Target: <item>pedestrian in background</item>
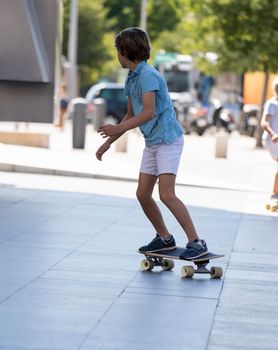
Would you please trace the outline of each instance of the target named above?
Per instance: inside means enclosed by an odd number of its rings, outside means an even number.
[[[59,103],[60,107],[59,114],[59,118],[56,124],[54,125],[57,127],[63,129],[67,113],[68,103],[68,98],[66,88],[66,84],[64,83],[62,83],[60,87],[60,99]]]
[[[176,248],[175,240],[172,234],[168,231],[161,212],[152,195],[155,184],[158,180],[159,193],[161,201],[165,204],[176,218],[189,239],[182,258],[193,259],[208,253],[206,242],[198,237],[190,215],[185,205],[175,194],[175,184],[177,172],[183,147],[183,130],[177,120],[168,91],[166,81],[156,69],[146,62],[150,57],[150,41],[146,32],[139,28],[134,27],[125,29],[116,36],[115,41],[119,62],[123,68],[130,69],[125,84],[125,93],[128,98],[127,114],[118,125],[107,124],[100,127],[99,132],[107,140],[96,152],[97,159],[101,160],[104,153],[110,148],[111,144],[127,131],[134,128],[139,127],[145,139],[145,143],[138,182],[137,197],[146,216],[154,227],[156,234],[152,242],[138,249],[142,253],[164,250],[172,250]]]
[[[277,166],[272,192],[271,198],[278,200],[278,76],[276,76],[272,83],[272,87],[273,97],[266,101],[261,122],[261,125],[264,130],[263,137],[263,143],[265,147],[269,152],[271,156],[276,162]]]

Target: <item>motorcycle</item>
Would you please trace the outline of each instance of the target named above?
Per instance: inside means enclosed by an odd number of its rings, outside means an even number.
[[[208,118],[208,108],[207,108],[203,106],[198,102],[194,102],[188,109],[188,114],[189,128],[191,132],[195,132],[196,133],[201,137],[204,133],[209,127],[210,126]]]
[[[187,106],[180,111],[176,108],[178,118],[185,131],[186,134],[195,133],[201,137],[210,126],[208,118],[208,108],[202,105],[201,101],[195,100],[190,102]]]
[[[239,129],[240,133],[254,138],[258,123],[258,119],[257,114],[258,116],[259,106],[257,105],[249,104],[245,104],[242,111]]]
[[[225,106],[226,105],[221,104],[219,100],[215,100],[213,101],[212,102],[212,115],[211,119],[212,119],[211,123],[217,130],[222,129],[223,129],[229,133],[230,133],[236,129],[236,124],[234,116],[231,110]]]

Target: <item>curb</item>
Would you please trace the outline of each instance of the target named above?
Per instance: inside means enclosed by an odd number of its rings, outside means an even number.
[[[95,174],[83,172],[73,171],[60,169],[35,167],[35,166],[22,165],[7,163],[0,163],[0,172],[11,172],[24,173],[44,175],[63,176],[70,177],[75,177],[91,179],[98,179],[114,181],[129,182],[136,182],[139,180],[136,178],[110,175],[100,174]],[[238,188],[230,186],[209,185],[205,184],[183,183],[177,181],[175,186],[188,187],[199,188],[220,190],[240,192],[247,193],[251,192],[260,193],[264,193],[264,191],[260,191],[256,189],[251,189]]]

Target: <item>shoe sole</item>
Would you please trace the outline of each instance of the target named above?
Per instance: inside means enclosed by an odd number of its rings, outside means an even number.
[[[185,259],[187,260],[194,260],[202,257],[203,256],[204,256],[208,254],[208,251],[207,251],[205,252],[204,252],[198,255],[199,256],[189,257]]]
[[[172,246],[174,247],[167,248],[163,248],[155,250],[147,251],[143,252],[138,250],[138,253],[145,254],[159,252],[164,251],[168,251],[175,250],[176,248],[176,246]]]

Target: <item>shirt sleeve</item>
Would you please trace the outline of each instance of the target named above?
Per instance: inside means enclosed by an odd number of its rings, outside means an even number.
[[[273,103],[270,102],[272,101],[267,101],[264,106],[264,114],[267,115],[273,116],[275,112],[275,107]]]
[[[141,78],[141,84],[142,92],[143,94],[147,92],[158,91],[159,89],[159,82],[157,77],[153,74],[144,74]]]

